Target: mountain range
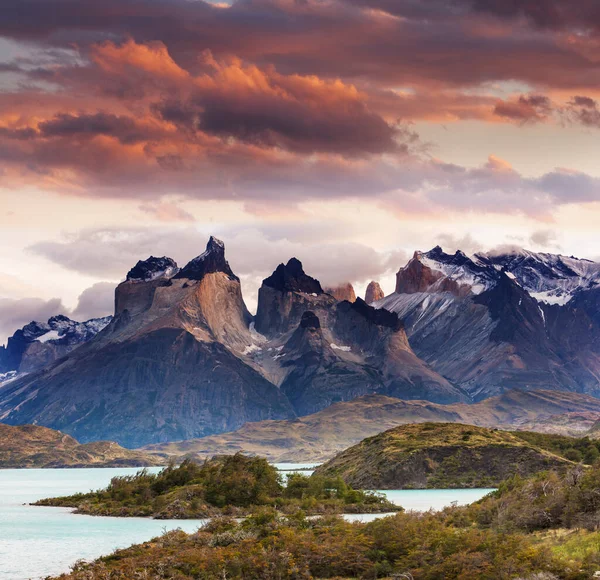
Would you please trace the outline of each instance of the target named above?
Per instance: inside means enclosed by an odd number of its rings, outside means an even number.
[[[368,285],[366,299],[357,298],[350,283],[324,290],[295,257],[280,265],[261,284],[255,317],[245,308],[240,281],[226,261],[224,243],[211,236],[204,252],[181,268],[170,258],[151,257],[136,264],[116,288],[114,316],[80,324],[59,316],[43,324],[33,323],[16,332],[0,355],[0,371],[11,375],[0,386],[0,421],[9,424],[33,423],[61,430],[84,442],[108,438],[128,447],[201,437],[231,431],[249,422],[292,419],[318,412],[333,404],[372,394],[406,400],[425,400],[441,404],[472,403],[516,388],[526,391],[542,389],[599,395],[600,263],[554,255],[515,251],[468,256],[461,252],[446,254],[438,247],[426,253],[418,252],[398,273],[395,293],[385,297],[376,281]]]

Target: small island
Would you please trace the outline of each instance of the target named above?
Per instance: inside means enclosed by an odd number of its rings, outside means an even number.
[[[346,513],[389,513],[403,510],[386,500],[382,495],[349,487],[340,477],[307,476],[299,473],[289,474],[285,485],[278,470],[263,458],[245,456],[239,453],[232,456],[219,456],[200,464],[187,459],[180,466],[170,465],[157,474],[143,470],[134,475],[115,477],[106,489],[84,494],[40,500],[33,505],[69,507],[75,508],[76,513],[99,516],[150,517],[157,519],[199,519],[224,515],[239,517],[247,515],[260,507],[269,507],[283,513],[291,513],[301,510],[308,515]]]

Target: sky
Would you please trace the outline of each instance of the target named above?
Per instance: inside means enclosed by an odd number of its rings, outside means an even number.
[[[260,0],[237,0],[221,3],[198,0],[3,0],[0,22],[0,344],[20,325],[62,312],[80,320],[111,313],[115,286],[140,258],[168,255],[182,265],[202,251],[210,234],[223,238],[232,269],[240,276],[246,301],[252,311],[260,282],[281,262],[297,256],[307,271],[328,286],[351,280],[360,294],[371,279],[380,281],[386,294],[393,291],[394,273],[417,251],[440,245],[447,251],[477,252],[508,245],[593,259],[600,258],[600,172],[598,140],[600,136],[600,4],[595,0]]]

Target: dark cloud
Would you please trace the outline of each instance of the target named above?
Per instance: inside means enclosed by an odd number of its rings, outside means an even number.
[[[577,0],[570,2],[562,0],[459,0],[464,4],[471,5],[477,11],[508,19],[523,18],[539,28],[546,29],[559,29],[578,28],[582,30],[597,29],[600,24],[600,6],[596,0]]]
[[[553,112],[553,106],[551,101],[546,95],[537,95],[521,95],[518,99],[511,101],[504,101],[497,103],[494,109],[494,114],[521,123],[544,121]]]
[[[432,160],[430,150],[405,128],[412,120],[449,121],[468,119],[522,124],[565,120],[589,127],[600,126],[600,113],[592,96],[600,83],[594,40],[587,34],[565,36],[553,23],[557,14],[573,24],[578,21],[573,6],[551,2],[452,0],[330,0],[237,0],[228,7],[200,0],[107,0],[101,3],[78,0],[4,0],[0,35],[12,39],[36,54],[15,62],[23,74],[53,89],[27,86],[0,94],[0,159],[4,187],[34,187],[72,195],[139,198],[143,210],[165,221],[191,221],[192,216],[161,200],[166,195],[201,199],[240,200],[259,214],[274,203],[291,207],[306,200],[363,197],[414,212],[436,211],[443,208],[547,215],[557,204],[597,199],[595,180],[586,176],[566,177],[561,171],[533,181],[499,166],[468,169]],[[498,100],[506,92],[506,82],[525,84],[530,93]],[[584,193],[563,191],[568,179],[584,186]],[[593,22],[593,5],[584,1],[581,12]],[[555,100],[566,92],[579,95],[566,104]]]
[[[587,127],[600,128],[600,110],[597,101],[587,96],[583,96],[579,95],[572,98],[565,109],[565,116],[570,121]]]
[[[153,137],[140,128],[133,118],[104,113],[87,114],[76,115],[61,113],[53,118],[38,125],[39,133],[42,138],[66,137],[91,137],[102,135],[114,137],[125,144],[133,144]]]

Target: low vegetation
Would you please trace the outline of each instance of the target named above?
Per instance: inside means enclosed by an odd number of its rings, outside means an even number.
[[[448,423],[420,423],[400,426],[366,439],[341,453],[317,469],[315,473],[329,477],[339,476],[355,487],[373,489],[453,488],[495,487],[510,476],[517,474],[525,477],[541,471],[569,469],[574,462],[566,457],[567,453],[557,453],[557,438],[545,442],[546,435],[503,431],[468,425]],[[535,435],[537,443],[529,441]]]
[[[84,494],[41,500],[35,505],[73,507],[78,513],[106,516],[140,516],[161,519],[182,519],[211,517],[222,514],[237,516],[245,515],[258,506],[272,507],[285,513],[301,509],[310,514],[392,512],[400,510],[378,494],[352,489],[341,478],[309,477],[302,474],[292,474],[287,481],[287,485],[283,485],[279,472],[264,459],[237,454],[213,459],[200,464],[187,460],[177,467],[172,464],[156,475],[143,470],[134,475],[115,477],[106,489]]]
[[[536,432],[518,431],[512,431],[513,435],[533,445],[554,453],[574,462],[582,462],[588,465],[594,464],[600,457],[600,440],[594,440],[587,437],[571,437],[563,435],[553,434],[545,434]]]
[[[469,508],[469,517],[479,525],[503,530],[533,532],[552,529],[584,529],[592,531],[600,529],[600,462],[591,467],[575,466],[566,473],[544,472],[527,479],[515,476],[503,483],[496,492]]]
[[[125,549],[91,563],[76,564],[71,573],[60,576],[60,580],[122,580],[134,578],[186,580],[238,579],[293,580],[316,578],[361,579],[388,578],[422,580],[588,580],[600,569],[600,468],[598,464],[588,469],[578,465],[566,473],[547,472],[525,479],[515,477],[473,506],[452,507],[437,513],[401,513],[368,523],[350,523],[335,515],[309,519],[301,509],[285,515],[272,507],[258,508],[247,518],[218,517],[191,535],[178,531],[169,532],[151,541]],[[297,478],[289,490],[292,495],[305,496],[306,478]]]

